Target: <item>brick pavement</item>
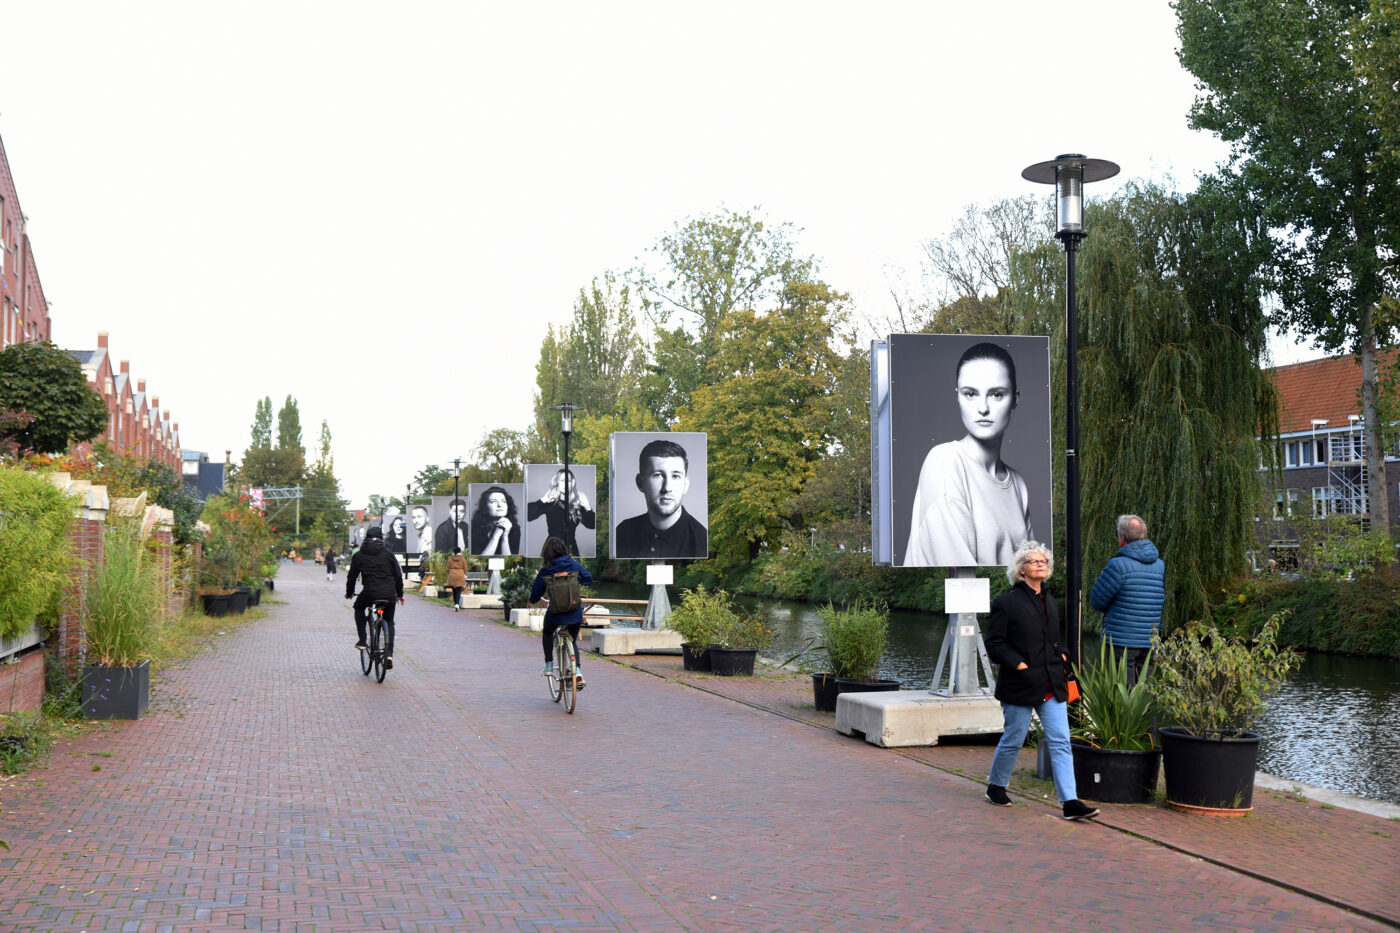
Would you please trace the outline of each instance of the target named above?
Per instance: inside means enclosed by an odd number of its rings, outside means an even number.
[[[285,566],[266,619],[231,625],[208,650],[154,678],[152,712],[143,720],[100,727],[60,746],[40,768],[0,785],[0,839],[0,929],[17,931],[352,930],[868,930],[1081,928],[1163,930],[1214,926],[1245,930],[1386,929],[1399,922],[1400,825],[1262,792],[1249,819],[1228,822],[1172,814],[1160,807],[1106,807],[1102,825],[1064,823],[1038,800],[1034,778],[1018,775],[1016,806],[998,810],[980,800],[987,747],[884,750],[830,731],[830,716],[807,709],[806,682],[784,674],[737,680],[684,674],[677,658],[585,659],[589,685],[573,717],[549,702],[541,677],[539,636],[502,627],[487,612],[455,614],[442,602],[413,598],[400,612],[399,664],[382,686],[359,674],[347,604],[314,565]]]

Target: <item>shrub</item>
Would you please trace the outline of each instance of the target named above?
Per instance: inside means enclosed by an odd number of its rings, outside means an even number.
[[[831,667],[831,671],[836,677],[865,681],[877,680],[888,634],[888,611],[882,603],[860,602],[853,605],[838,609],[829,603],[818,611],[824,626],[822,645]]]
[[[1113,651],[1108,640],[1100,641],[1100,651],[1097,663],[1088,666],[1076,665],[1075,670],[1082,694],[1081,722],[1074,732],[1097,747],[1124,750],[1145,750],[1154,747],[1151,731],[1155,715],[1155,703],[1147,685],[1151,669],[1151,662],[1143,668],[1136,683],[1130,688],[1127,682],[1127,657]]]
[[[0,467],[0,637],[11,637],[21,634],[37,621],[57,618],[59,601],[70,572],[67,533],[74,511],[73,501],[51,483],[47,475],[9,467]]]
[[[164,596],[157,561],[142,539],[139,521],[109,513],[104,536],[104,558],[94,577],[88,600],[85,627],[89,660],[102,666],[134,666],[147,657],[159,637],[164,613]]]
[[[679,605],[673,609],[666,623],[667,627],[681,635],[684,642],[700,648],[713,644],[727,644],[726,639],[741,620],[733,607],[731,595],[723,590],[709,590],[702,585],[692,589],[684,589]]]

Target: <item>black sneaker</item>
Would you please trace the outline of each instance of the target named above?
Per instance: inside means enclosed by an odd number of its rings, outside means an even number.
[[[1080,820],[1093,819],[1100,814],[1100,809],[1087,806],[1080,800],[1076,799],[1066,802],[1063,806],[1063,815],[1066,820]]]
[[[386,670],[391,669],[394,667],[393,659],[392,656],[385,656],[384,661],[384,667]]]
[[[988,784],[985,794],[985,798],[991,803],[998,806],[1010,806],[1011,802],[1007,793],[1006,787],[1000,786],[993,784]]]
[[[354,646],[356,650],[364,652],[368,650],[368,646],[363,642],[357,642]]]

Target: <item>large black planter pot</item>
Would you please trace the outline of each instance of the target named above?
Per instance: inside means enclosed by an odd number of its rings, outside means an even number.
[[[1161,749],[1140,750],[1126,750],[1097,748],[1079,739],[1072,739],[1073,764],[1077,791],[1081,798],[1110,803],[1147,803],[1152,799],[1157,787],[1161,756]]]
[[[710,657],[706,648],[697,648],[686,641],[681,644],[683,666],[683,670],[697,672],[708,672],[712,670]]]
[[[205,614],[211,617],[225,617],[229,611],[230,596],[226,594],[206,594],[201,596]]]
[[[836,690],[838,695],[842,693],[895,691],[900,690],[901,682],[894,680],[865,681],[848,678],[836,678]]]
[[[148,708],[149,694],[149,661],[142,661],[139,665],[131,667],[84,666],[82,673],[81,688],[83,715],[89,719],[139,719]]]
[[[1242,815],[1252,809],[1252,797],[1260,736],[1247,732],[1237,736],[1221,734],[1202,736],[1192,735],[1177,727],[1162,727],[1160,733],[1163,749],[1163,765],[1168,806],[1177,810],[1228,816]]]
[[[834,675],[830,673],[812,673],[814,705],[817,711],[834,712],[836,707],[836,699],[838,694],[837,681]]]
[[[750,648],[733,648],[710,646],[706,652],[709,658],[711,671],[718,676],[747,676],[753,674],[757,650]]]
[[[255,586],[249,588],[249,607],[259,606],[261,599],[261,588]]]
[[[229,612],[235,614],[241,614],[247,610],[249,599],[249,593],[236,589],[228,598]]]

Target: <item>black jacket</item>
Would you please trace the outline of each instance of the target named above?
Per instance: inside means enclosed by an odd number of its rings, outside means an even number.
[[[994,696],[1001,702],[1021,706],[1032,706],[1041,702],[1050,689],[1061,702],[1068,698],[1062,656],[1063,650],[1059,642],[1059,613],[1054,597],[1046,593],[1043,613],[1039,596],[1023,582],[1018,582],[1014,587],[993,601],[985,641],[989,658],[999,666]],[[1024,670],[1015,669],[1023,661],[1029,666]]]
[[[403,579],[401,569],[397,561],[386,549],[382,539],[372,538],[366,541],[364,545],[351,559],[347,575],[346,597],[354,595],[356,579],[362,579],[362,595],[370,600],[400,598],[403,594]]]

